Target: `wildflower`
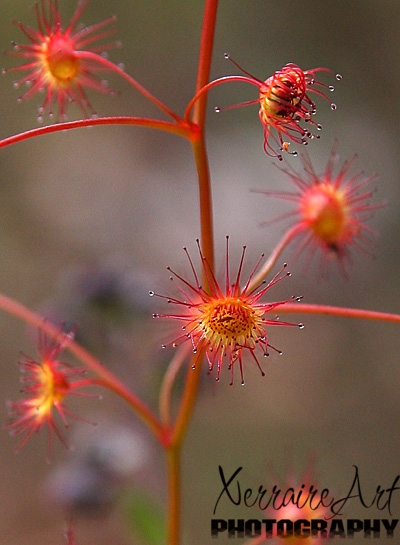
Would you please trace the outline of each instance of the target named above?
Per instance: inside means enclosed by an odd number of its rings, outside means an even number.
[[[188,312],[181,314],[153,314],[154,318],[170,318],[184,322],[183,334],[169,344],[175,346],[186,340],[192,343],[194,353],[198,354],[197,362],[204,349],[206,353],[210,373],[217,363],[217,381],[219,380],[222,363],[225,356],[229,362],[228,367],[231,371],[231,384],[233,384],[233,370],[235,362],[239,362],[242,383],[244,385],[242,361],[243,350],[247,350],[255,361],[263,377],[265,374],[261,368],[256,352],[258,346],[264,357],[269,356],[268,347],[281,353],[269,343],[266,327],[271,325],[297,325],[278,321],[278,318],[264,318],[265,314],[294,299],[301,299],[293,297],[289,300],[284,301],[260,303],[260,300],[269,289],[291,273],[282,274],[282,270],[268,283],[263,282],[261,286],[250,289],[250,283],[262,260],[262,255],[244,287],[239,286],[246,246],[243,250],[235,283],[231,284],[229,272],[228,239],[227,236],[226,259],[226,280],[225,293],[220,287],[197,241],[203,272],[209,286],[209,290],[201,286],[188,251],[184,247],[194,278],[194,285],[187,281],[170,268],[167,269],[172,273],[171,280],[177,287],[183,296],[182,300],[168,297],[151,292],[149,293],[165,299],[170,303],[185,308]],[[175,279],[182,283],[182,288]]]
[[[279,192],[259,191],[270,196],[295,202],[297,208],[282,217],[295,216],[296,221],[292,228],[293,237],[304,235],[304,240],[298,250],[298,254],[306,247],[311,247],[313,254],[319,247],[323,253],[323,265],[326,266],[326,259],[333,256],[338,258],[343,271],[346,275],[345,262],[349,260],[349,248],[353,245],[365,250],[370,242],[368,235],[374,232],[364,223],[371,215],[372,211],[385,205],[385,203],[373,203],[369,202],[375,191],[364,189],[376,176],[365,177],[363,171],[349,177],[349,172],[357,158],[355,154],[350,161],[345,161],[337,175],[333,173],[335,163],[338,158],[337,151],[338,143],[335,142],[323,175],[317,175],[307,154],[302,154],[302,161],[305,174],[299,174],[293,169],[288,170],[282,169],[290,178],[297,188],[297,192]]]
[[[66,334],[60,331],[59,338],[50,343],[44,334],[40,329],[38,353],[40,358],[38,362],[25,355],[18,363],[22,374],[21,381],[24,386],[22,392],[27,397],[15,402],[8,402],[8,406],[11,422],[7,427],[12,435],[23,435],[22,440],[17,447],[17,451],[25,445],[34,432],[39,431],[47,422],[49,438],[49,452],[51,456],[52,432],[56,434],[65,447],[66,442],[58,427],[54,417],[57,412],[65,426],[68,427],[66,417],[79,418],[68,410],[65,405],[65,398],[69,395],[90,396],[75,390],[94,382],[93,380],[80,378],[87,373],[85,369],[74,367],[57,359],[59,354],[73,337],[73,333]]]
[[[27,75],[13,84],[17,88],[24,84],[30,87],[18,100],[28,99],[38,91],[46,91],[45,99],[39,110],[38,120],[42,121],[44,113],[47,107],[51,118],[53,114],[53,102],[58,105],[58,120],[64,120],[68,102],[76,102],[85,116],[94,111],[85,93],[84,88],[91,88],[104,93],[113,94],[106,84],[97,78],[96,73],[102,70],[106,71],[111,69],[108,65],[104,67],[104,58],[98,54],[112,47],[117,44],[107,44],[103,46],[87,46],[114,33],[114,29],[102,30],[116,20],[113,16],[101,22],[85,28],[74,29],[89,0],[80,0],[69,24],[64,30],[62,26],[61,19],[56,0],[41,0],[40,6],[37,2],[35,8],[37,23],[37,30],[24,25],[20,22],[16,23],[31,43],[27,45],[13,44],[14,50],[6,53],[27,60],[25,64],[4,70],[3,73],[25,71],[30,71]]]
[[[277,485],[284,495],[285,500],[282,505],[278,504],[279,512],[279,519],[293,522],[298,520],[305,522],[301,535],[291,534],[290,531],[287,535],[278,533],[276,537],[278,543],[297,543],[300,541],[305,545],[321,545],[329,541],[330,535],[322,531],[312,534],[310,528],[310,521],[315,520],[324,521],[332,517],[332,513],[329,507],[324,505],[324,502],[318,501],[321,496],[320,486],[316,480],[314,465],[314,461],[312,460],[302,476],[298,478],[293,470],[289,470],[285,480],[279,479],[281,482]],[[270,507],[265,514],[272,519],[277,519],[277,511]]]
[[[234,61],[230,57],[228,53],[224,56],[229,60],[246,75],[242,80],[259,87],[259,98],[236,106],[258,103],[260,104],[259,117],[264,129],[264,150],[270,156],[282,160],[282,150],[297,156],[297,151],[289,152],[290,142],[284,140],[285,137],[296,143],[306,145],[310,139],[320,138],[309,130],[300,125],[301,121],[307,123],[319,131],[323,126],[314,122],[312,117],[316,112],[316,106],[309,94],[313,93],[329,100],[322,88],[333,92],[334,87],[323,84],[316,79],[317,72],[333,72],[328,68],[317,68],[304,71],[293,63],[287,64],[264,81],[258,79],[244,70]],[[330,101],[332,110],[336,109],[336,104]],[[336,78],[341,81],[341,76],[337,73]],[[237,78],[233,75],[232,80]],[[220,107],[215,110],[220,111]]]

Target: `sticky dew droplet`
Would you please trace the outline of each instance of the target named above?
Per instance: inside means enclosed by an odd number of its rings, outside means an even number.
[[[337,105],[335,103],[331,103],[331,108],[333,111],[337,109]]]
[[[339,81],[343,80],[342,79],[342,75],[338,73],[336,75],[336,79]]]

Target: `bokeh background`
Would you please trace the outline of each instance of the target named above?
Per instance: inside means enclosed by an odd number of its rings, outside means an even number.
[[[101,127],[46,136],[0,150],[0,290],[53,320],[79,325],[78,339],[153,406],[171,352],[160,350],[168,331],[150,317],[160,302],[147,297],[149,288],[165,294],[170,288],[166,265],[189,274],[182,247],[187,245],[196,260],[195,240],[199,235],[198,199],[195,168],[189,144],[178,137],[133,127]],[[398,326],[372,322],[306,316],[304,331],[275,327],[269,340],[285,353],[262,362],[267,376],[262,380],[252,361],[245,365],[246,386],[230,386],[226,370],[217,385],[211,376],[204,379],[184,451],[184,543],[199,545],[210,543],[210,518],[220,490],[218,464],[229,473],[243,465],[243,481],[249,486],[272,486],[271,465],[284,477],[289,464],[300,477],[313,455],[317,482],[340,495],[346,493],[352,480],[354,463],[359,467],[366,496],[372,499],[377,485],[390,486],[399,471],[399,385]],[[400,68],[398,63],[400,4],[394,0],[356,2],[345,0],[220,0],[212,77],[238,72],[222,57],[225,51],[261,80],[290,61],[306,69],[324,65],[343,75],[342,83],[331,82],[328,74],[322,76],[327,84],[336,83],[333,98],[339,108],[333,113],[326,101],[317,99],[318,121],[324,125],[320,140],[307,147],[317,170],[322,171],[336,137],[343,160],[358,154],[356,169],[377,175],[375,201],[388,200],[387,208],[377,211],[369,223],[380,235],[369,253],[354,251],[348,279],[334,266],[324,279],[317,263],[305,268],[303,260],[293,261],[294,245],[281,257],[291,265],[292,277],[274,289],[273,299],[303,294],[304,301],[399,312],[399,104]],[[67,436],[76,449],[71,454],[55,443],[52,465],[46,464],[47,434],[36,435],[17,456],[12,452],[16,442],[4,431],[0,444],[0,542],[9,545],[62,544],[66,506],[77,505],[75,520],[78,545],[144,543],[127,522],[127,503],[138,510],[144,495],[162,508],[165,498],[164,461],[159,447],[119,400],[105,394],[102,399],[79,399],[71,408],[96,426],[74,421]],[[286,226],[280,223],[261,228],[261,223],[287,208],[249,190],[289,188],[287,179],[262,151],[262,131],[255,106],[214,114],[213,108],[253,99],[253,87],[233,83],[210,92],[207,134],[213,185],[217,266],[222,273],[225,235],[230,233],[232,269],[238,261],[242,244],[248,245],[247,273],[262,253],[271,251]],[[88,25],[115,13],[123,48],[111,51],[109,56],[180,114],[194,91],[203,5],[199,0],[92,2],[82,18]],[[0,401],[19,397],[17,361],[20,350],[36,356],[36,333],[12,317],[1,314]],[[36,112],[41,96],[17,105],[20,90],[13,89],[13,73],[1,79],[0,137],[5,137],[36,126]],[[90,93],[91,102],[100,115],[159,115],[126,83],[111,74],[109,84],[121,92],[116,98]],[[0,14],[2,49],[10,49],[10,40],[26,42],[12,19],[35,25],[31,0],[3,0]],[[346,518],[390,518],[389,513],[362,509],[357,501],[346,510]],[[232,507],[225,502],[219,506],[221,518],[261,518],[257,512]],[[64,24],[76,8],[73,0],[59,0]],[[393,517],[400,517],[400,500],[393,496]],[[2,65],[9,67],[19,60],[4,56]],[[291,165],[300,170],[300,159],[291,158]],[[72,105],[69,120],[80,114]],[[5,407],[0,422],[7,424]]]

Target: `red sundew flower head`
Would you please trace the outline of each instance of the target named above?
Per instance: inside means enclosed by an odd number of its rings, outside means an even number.
[[[245,251],[244,246],[235,282],[231,284],[229,270],[228,241],[227,236],[225,289],[221,288],[201,251],[199,243],[197,240],[202,266],[203,275],[210,289],[202,287],[188,252],[185,248],[194,279],[193,285],[168,267],[172,274],[171,279],[182,295],[182,300],[151,293],[165,299],[170,303],[184,309],[183,314],[153,314],[154,318],[169,318],[183,322],[183,334],[168,344],[175,346],[185,341],[191,342],[194,351],[199,357],[205,349],[210,373],[217,364],[217,381],[219,380],[221,367],[225,357],[228,361],[228,367],[231,371],[231,384],[233,384],[233,371],[235,362],[239,362],[242,384],[244,384],[243,376],[242,357],[245,350],[253,357],[263,376],[265,375],[261,368],[256,351],[258,346],[264,357],[269,356],[268,347],[278,352],[269,342],[267,335],[267,327],[274,325],[302,325],[278,321],[278,318],[265,318],[265,314],[286,303],[300,298],[293,297],[289,300],[274,302],[259,302],[271,287],[290,274],[280,272],[268,283],[263,282],[261,285],[251,290],[250,283],[262,260],[262,256],[243,288],[240,283]]]
[[[103,66],[101,62],[102,58],[99,54],[115,46],[118,42],[97,46],[87,47],[92,43],[116,33],[114,29],[104,29],[116,20],[114,16],[89,27],[73,30],[89,0],[80,0],[69,24],[64,30],[56,0],[41,0],[40,5],[36,3],[37,30],[24,25],[20,22],[16,23],[31,43],[27,45],[13,43],[14,51],[5,53],[25,59],[27,62],[19,66],[7,69],[3,69],[3,73],[25,71],[30,72],[13,84],[17,88],[24,84],[30,87],[18,100],[28,99],[38,91],[45,91],[46,97],[42,105],[39,109],[38,120],[42,120],[47,107],[51,118],[53,114],[53,102],[58,105],[58,120],[64,120],[68,102],[76,102],[85,116],[95,113],[85,93],[84,88],[91,88],[103,93],[114,94],[112,90],[108,88],[106,83],[99,80],[96,75],[99,71],[109,71],[110,67]]]
[[[55,420],[55,412],[59,415],[64,425],[68,427],[66,416],[80,420],[84,420],[71,413],[65,406],[65,400],[68,395],[90,396],[90,394],[76,392],[76,390],[91,383],[92,379],[81,379],[86,373],[86,369],[74,367],[57,359],[59,354],[73,337],[73,333],[66,334],[60,331],[59,337],[51,343],[40,329],[38,350],[39,362],[25,355],[18,363],[21,373],[21,382],[24,386],[22,392],[26,396],[22,400],[7,403],[9,414],[11,421],[7,428],[11,435],[19,435],[23,436],[15,451],[20,450],[27,442],[34,432],[39,431],[47,422],[49,438],[49,457],[51,456],[52,438],[52,431],[56,434],[62,443],[67,446],[65,439],[61,433]]]
[[[230,60],[247,76],[245,80],[259,88],[259,99],[242,104],[260,103],[259,117],[264,127],[264,150],[270,156],[282,160],[282,150],[297,156],[297,151],[289,152],[290,142],[283,139],[287,138],[296,143],[306,145],[310,139],[319,138],[316,134],[300,125],[303,121],[318,131],[322,129],[321,125],[314,122],[312,117],[316,112],[316,105],[310,97],[310,92],[320,96],[330,101],[332,110],[336,110],[336,104],[329,100],[324,90],[335,91],[332,85],[328,86],[318,81],[316,74],[320,72],[333,72],[328,68],[317,68],[304,71],[294,63],[288,63],[265,81],[259,80],[244,70],[226,53],[225,57]],[[335,79],[342,80],[341,75],[337,74]]]
[[[356,159],[356,155],[349,161],[345,162],[337,174],[333,173],[335,164],[338,158],[337,151],[338,143],[335,142],[326,167],[322,175],[317,175],[307,153],[301,156],[305,174],[298,173],[294,170],[280,169],[288,175],[297,188],[296,192],[260,192],[274,197],[295,202],[297,208],[282,217],[294,216],[297,220],[293,226],[293,236],[304,235],[304,239],[297,251],[298,255],[305,247],[310,247],[313,254],[319,247],[322,251],[323,267],[327,265],[327,258],[337,257],[345,274],[345,261],[349,261],[349,250],[351,246],[356,246],[364,250],[368,249],[372,241],[368,235],[375,234],[364,222],[371,216],[372,211],[385,205],[385,203],[370,203],[374,191],[364,189],[376,176],[366,177],[362,171],[352,176],[349,173]]]
[[[321,497],[322,488],[317,480],[314,467],[314,462],[312,460],[302,476],[297,477],[293,469],[288,471],[285,479],[278,479],[277,485],[281,492],[280,501],[285,495],[285,504],[280,507],[278,511],[270,508],[267,511],[268,516],[273,519],[288,520],[293,522],[299,520],[311,521],[315,519],[324,520],[333,517],[330,508],[318,503]],[[307,535],[307,529],[305,529],[305,535],[299,536],[276,536],[277,543],[283,544],[284,543],[292,544],[301,542],[305,545],[322,545],[330,540],[326,534],[314,535]],[[311,496],[310,489],[315,493],[310,505]],[[293,501],[288,502],[291,496]]]

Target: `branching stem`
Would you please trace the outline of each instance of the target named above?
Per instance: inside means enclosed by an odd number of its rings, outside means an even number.
[[[169,491],[168,514],[168,532],[167,541],[168,545],[179,545],[181,541],[181,498],[180,475],[180,462],[182,442],[192,415],[200,381],[202,366],[202,354],[195,354],[191,363],[197,362],[195,369],[188,369],[184,392],[180,404],[171,444],[168,450],[168,475]],[[192,145],[196,162],[198,177],[200,202],[201,244],[203,253],[210,267],[213,268],[214,257],[213,246],[213,233],[211,187],[208,160],[204,135],[207,99],[207,93],[203,93],[196,102],[193,113],[193,122],[199,129],[198,137],[192,139]],[[196,88],[196,93],[208,83],[209,79],[213,47],[218,0],[206,0],[204,12]]]
[[[253,278],[249,285],[248,290],[250,292],[262,283],[262,282],[269,273],[275,264],[282,252],[285,248],[298,233],[303,230],[303,226],[300,224],[296,224],[287,231],[282,238],[278,243],[270,255],[268,259],[259,271]]]
[[[198,132],[195,126],[184,123],[179,124],[152,119],[139,117],[119,116],[114,117],[107,117],[79,120],[40,127],[26,131],[4,139],[0,141],[0,148],[8,146],[28,139],[47,134],[87,127],[91,127],[105,125],[135,125],[160,130],[178,135],[186,138],[190,140],[197,137]]]
[[[153,95],[143,86],[121,68],[102,56],[89,51],[79,51],[75,53],[78,58],[91,59],[103,65],[111,71],[118,73],[122,77],[158,108],[165,113],[179,124],[182,122],[182,119],[173,111]]]
[[[396,323],[400,323],[400,314],[387,313],[376,311],[348,308],[344,308],[326,305],[295,303],[288,303],[279,307],[279,314],[286,313],[295,313],[319,315],[328,315],[332,316],[353,318],[379,321]]]

